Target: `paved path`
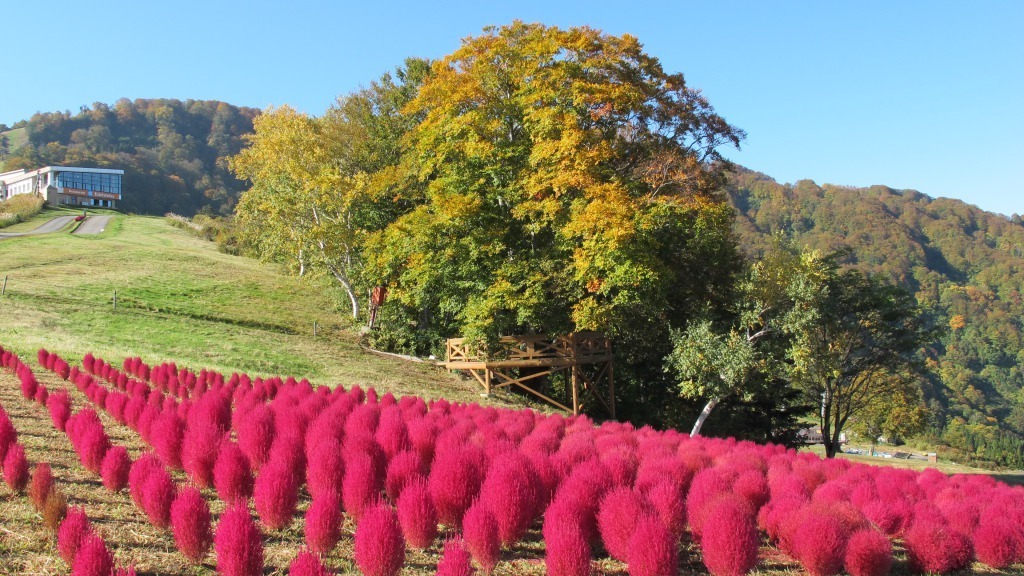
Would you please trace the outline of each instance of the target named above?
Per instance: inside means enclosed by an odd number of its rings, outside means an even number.
[[[110,219],[110,216],[90,216],[83,222],[74,233],[77,235],[97,234],[104,231]]]
[[[74,216],[60,216],[52,219],[33,230],[28,232],[18,233],[0,233],[0,239],[5,238],[56,232],[64,228],[70,222],[74,219]]]

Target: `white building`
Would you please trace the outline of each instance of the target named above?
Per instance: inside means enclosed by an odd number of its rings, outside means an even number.
[[[121,198],[123,170],[56,166],[50,166],[34,170],[22,170],[0,173],[0,200],[4,200],[18,194],[37,194],[53,205],[92,206],[113,208]]]

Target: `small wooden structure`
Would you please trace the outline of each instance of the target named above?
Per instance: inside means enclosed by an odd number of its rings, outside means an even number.
[[[592,400],[603,406],[614,419],[615,413],[613,362],[610,341],[603,335],[593,332],[579,332],[567,336],[554,338],[543,335],[522,335],[499,338],[497,350],[490,354],[470,347],[463,338],[448,339],[446,345],[446,361],[438,363],[450,370],[463,370],[472,375],[489,395],[492,389],[516,386],[564,410],[577,414]],[[564,404],[528,385],[544,377],[565,371],[569,372],[566,382],[566,399]]]

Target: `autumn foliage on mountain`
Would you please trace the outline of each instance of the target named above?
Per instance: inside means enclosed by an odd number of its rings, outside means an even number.
[[[112,105],[98,102],[80,108],[78,112],[45,112],[35,114],[24,123],[28,141],[15,149],[5,146],[0,151],[0,162],[4,170],[33,169],[48,165],[125,169],[123,184],[124,196],[118,207],[129,212],[160,215],[170,212],[191,215],[205,209],[211,213],[228,214],[233,208],[244,186],[227,171],[226,158],[240,151],[243,135],[251,132],[253,119],[260,111],[216,101],[122,98]]]
[[[796,243],[827,252],[850,248],[852,265],[904,286],[945,330],[945,335],[930,348],[928,361],[932,369],[925,387],[930,434],[961,451],[963,456],[1015,467],[1024,465],[1020,435],[1024,433],[1024,377],[1019,365],[1024,357],[1024,275],[1024,226],[1019,216],[1007,217],[981,210],[962,201],[943,198],[934,199],[913,190],[896,190],[882,186],[859,188],[803,181],[783,185],[762,174],[737,168],[726,187],[737,212],[735,227],[742,247],[754,256],[768,249],[775,234],[793,238]]]

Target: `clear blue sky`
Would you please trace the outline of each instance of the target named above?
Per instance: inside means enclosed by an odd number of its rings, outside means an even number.
[[[411,56],[438,58],[456,49],[462,37],[478,34],[484,26],[520,19],[560,26],[589,25],[613,34],[632,33],[671,71],[684,72],[690,85],[702,89],[720,114],[749,133],[741,151],[727,150],[728,158],[787,183],[802,179],[858,186],[880,184],[962,199],[991,211],[1024,214],[1024,2],[1015,0],[985,2],[865,1],[850,2],[707,1],[624,2],[620,0],[498,2],[394,2],[183,0],[167,2],[53,0],[47,3],[7,1],[0,6],[4,52],[0,90],[0,123],[12,124],[38,111],[78,110],[79,106],[127,98],[215,99],[257,108],[285,104],[320,115],[337,97],[367,83]]]

